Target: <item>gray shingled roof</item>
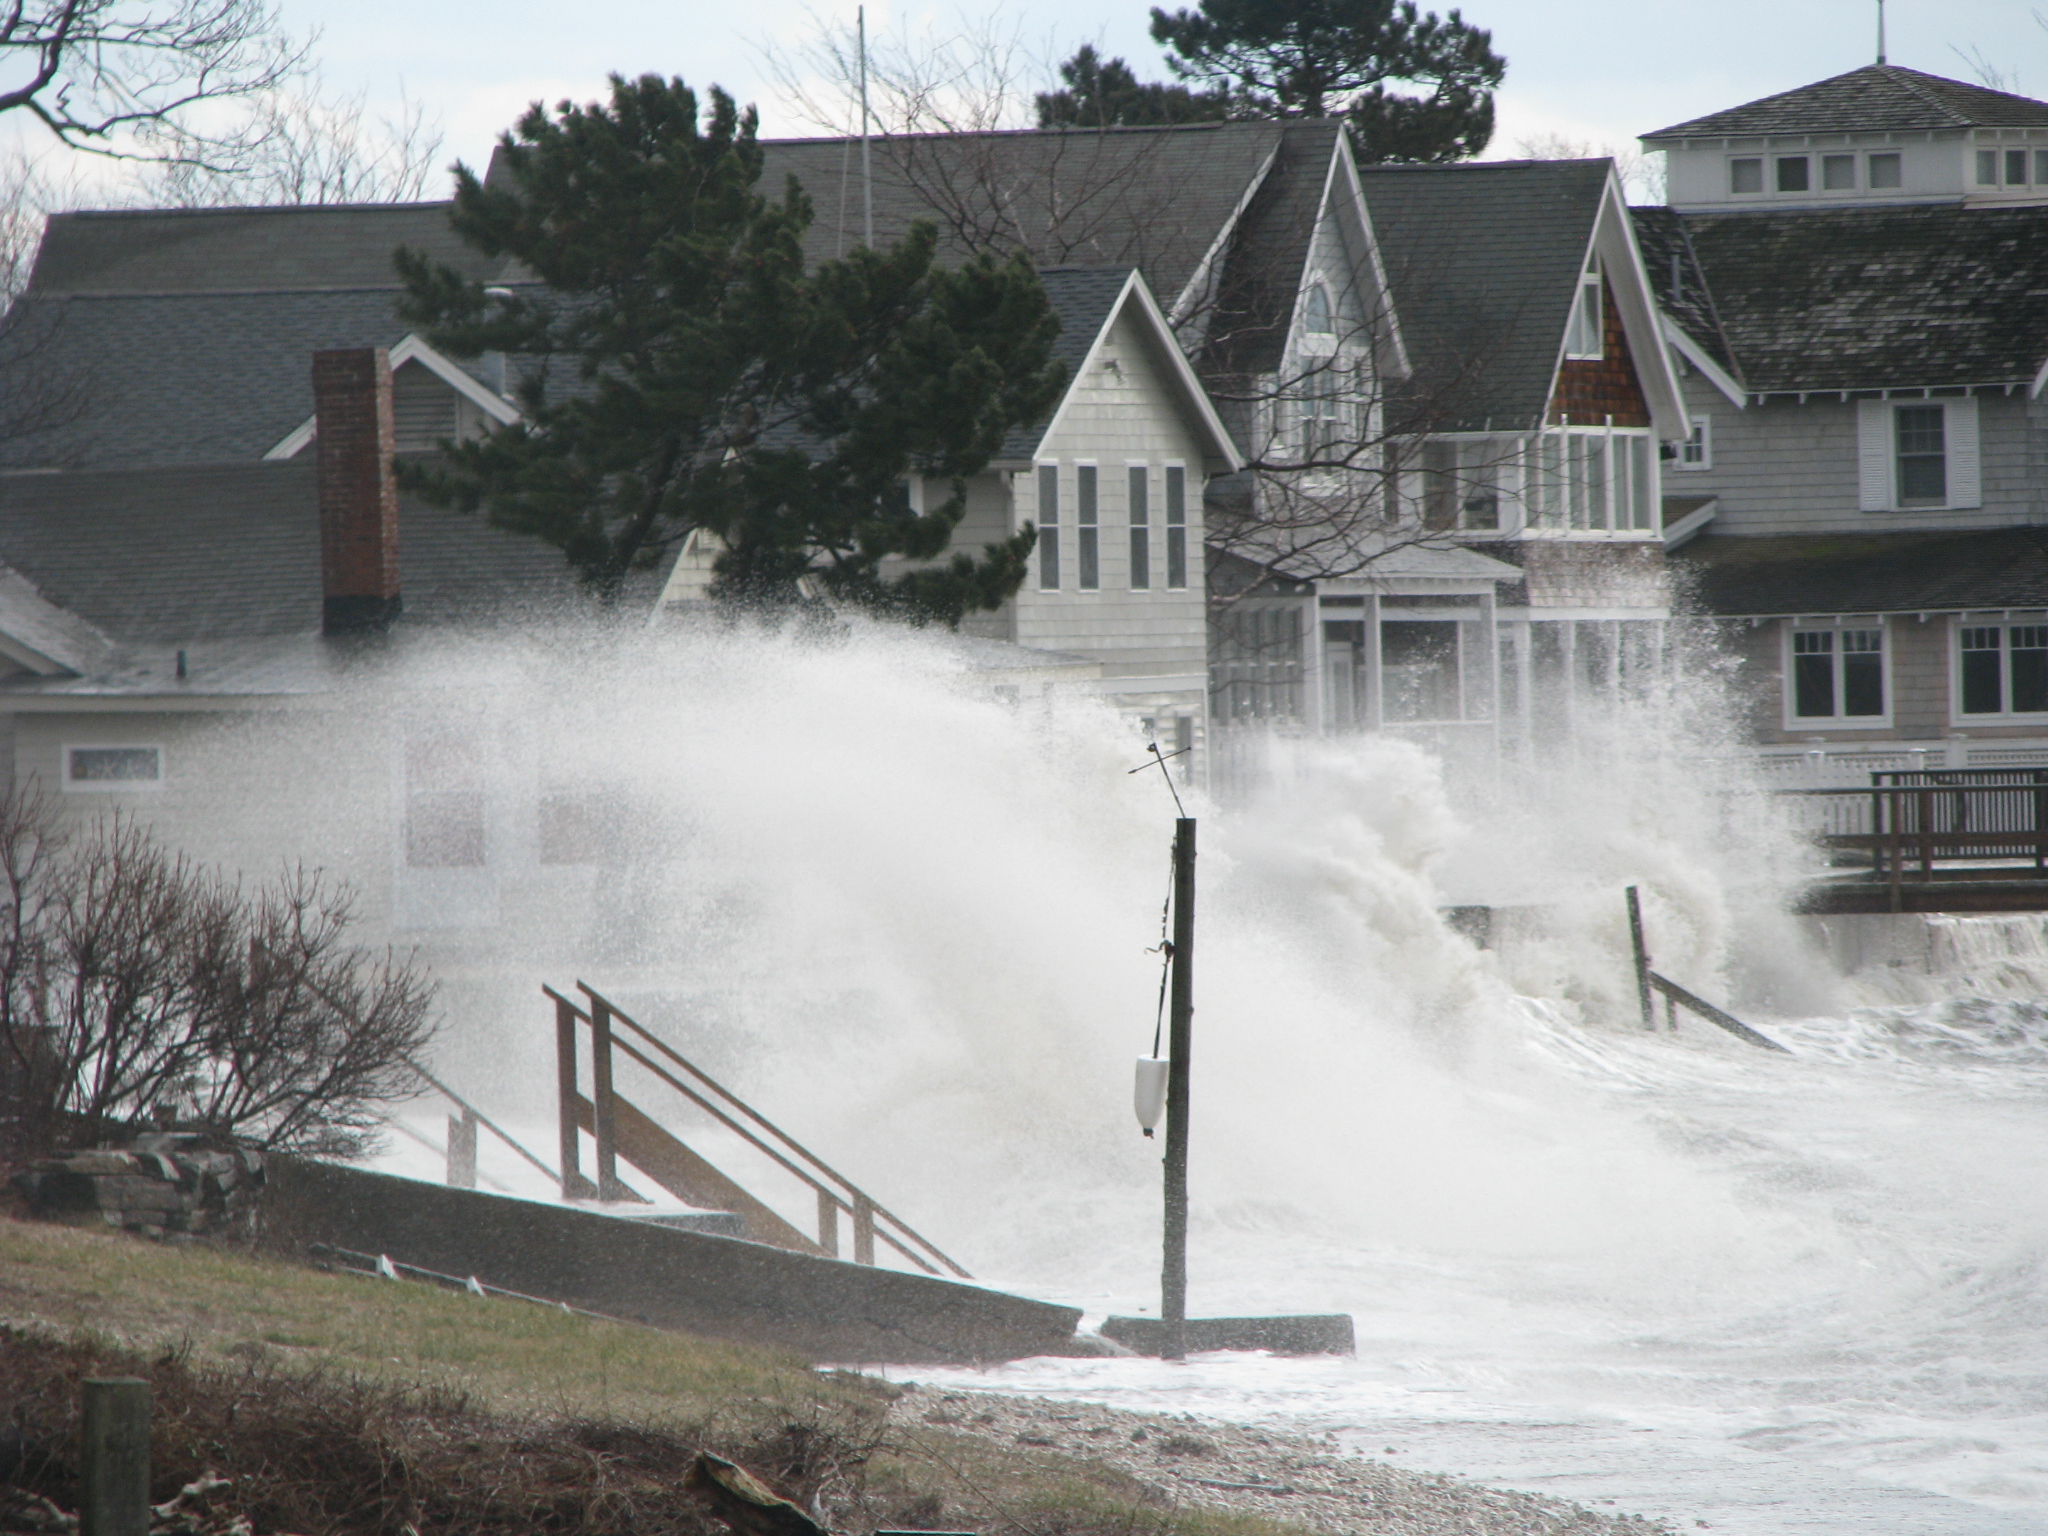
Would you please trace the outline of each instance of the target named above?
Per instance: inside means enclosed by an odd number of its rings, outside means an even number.
[[[0,561],[32,582],[42,596],[127,645],[318,633],[321,621],[322,591],[314,465],[298,461],[55,475],[0,475]],[[471,516],[405,499],[400,512],[401,586],[407,624],[433,624],[487,613],[507,605],[558,603],[573,593],[573,579],[559,551]]]
[[[1756,393],[2029,383],[2048,354],[2048,207],[2001,209],[1914,207],[1679,215],[1709,289],[1720,332],[1744,382]],[[1698,314],[1685,321],[1694,338],[1711,345]],[[1668,283],[1668,271],[1651,262],[1652,280]]]
[[[1915,132],[1974,127],[2048,127],[2048,103],[1896,66],[1871,65],[1640,136],[1645,143],[1687,138],[1820,133],[1903,131]]]
[[[1415,406],[1436,430],[1522,430],[1539,426],[1546,412],[1577,278],[1591,241],[1611,165],[1604,160],[1487,162],[1450,166],[1361,168],[1361,177],[1415,375]]]
[[[1706,535],[1691,542],[1671,556],[1679,572],[1689,574],[1697,605],[1707,613],[1731,617],[1845,613],[1949,612],[1958,610],[2048,607],[2048,528],[2023,527],[1972,533],[1939,532],[1803,537],[1741,537]]]
[[[0,346],[0,355],[19,349],[27,370],[57,369],[76,384],[77,398],[52,425],[0,441],[0,468],[116,467],[256,460],[312,414],[311,353],[324,348],[395,344],[408,332],[395,313],[390,288],[262,293],[121,294],[25,298]]]
[[[1204,327],[1210,340],[1202,359],[1203,370],[1242,375],[1270,372],[1280,367],[1313,237],[1315,222],[1341,123],[1322,120],[1285,123],[1275,166],[1246,211],[1228,251],[1215,308]]]
[[[391,253],[401,244],[418,248],[474,278],[498,276],[504,260],[485,258],[459,240],[448,223],[448,203],[71,212],[51,217],[35,264],[29,292],[36,294],[179,294],[398,289]]]
[[[1067,367],[1070,389],[1092,344],[1100,334],[1133,269],[1129,266],[1089,267],[1069,266],[1043,268],[1040,274],[1050,306],[1062,327],[1053,347],[1053,357]],[[1004,461],[1027,460],[1033,455],[1050,418],[1011,429],[997,457]]]
[[[1638,243],[1657,302],[1716,363],[1738,379],[1742,376],[1725,339],[1719,315],[1684,219],[1670,208],[1636,206],[1629,209]]]

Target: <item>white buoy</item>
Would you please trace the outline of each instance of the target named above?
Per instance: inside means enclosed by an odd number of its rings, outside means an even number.
[[[1136,1060],[1134,1091],[1134,1107],[1137,1118],[1146,1136],[1150,1137],[1164,1114],[1170,1062],[1167,1058],[1141,1057]]]

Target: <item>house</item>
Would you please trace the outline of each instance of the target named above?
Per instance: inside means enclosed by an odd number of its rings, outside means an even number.
[[[1643,136],[1670,163],[1670,206],[1635,210],[1638,234],[1685,391],[1689,433],[1668,467],[1665,536],[1677,569],[1740,657],[1750,734],[1771,762],[1821,757],[1851,776],[1867,769],[2048,763],[2048,591],[2036,575],[2048,535],[2043,389],[2048,380],[2048,103],[1879,64]]]

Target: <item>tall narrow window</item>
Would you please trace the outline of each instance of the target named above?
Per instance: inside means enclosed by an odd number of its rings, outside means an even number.
[[[1855,718],[1874,719],[1884,714],[1883,645],[1881,629],[1869,628],[1795,630],[1792,635],[1791,671],[1793,716],[1800,719]]]
[[[1083,590],[1099,589],[1099,550],[1097,468],[1091,464],[1077,467],[1077,531],[1078,587]]]
[[[1582,275],[1568,326],[1567,357],[1577,360],[1596,360],[1602,357],[1604,348],[1603,306],[1601,277],[1596,269]]]
[[[1634,528],[1640,532],[1654,529],[1657,498],[1655,492],[1655,460],[1650,448],[1650,439],[1645,436],[1628,438],[1632,471],[1631,482],[1631,508]]]
[[[1322,284],[1315,284],[1309,288],[1304,300],[1303,331],[1309,335],[1326,336],[1334,332],[1332,308],[1327,290]]]
[[[1998,153],[1993,150],[1978,150],[1976,154],[1976,183],[1981,186],[1996,186],[1998,182]]]
[[[1938,404],[1896,407],[1895,418],[1898,498],[1900,507],[1946,506],[1947,502],[1947,462],[1944,406]]]
[[[1039,583],[1041,590],[1057,590],[1060,586],[1059,510],[1059,474],[1057,465],[1039,465],[1037,502],[1038,522]]]
[[[1185,589],[1188,585],[1187,562],[1186,473],[1182,466],[1168,466],[1165,471],[1166,581],[1168,589]]]
[[[1142,465],[1128,466],[1128,496],[1130,543],[1130,585],[1133,590],[1145,590],[1150,588],[1149,467]]]
[[[2048,150],[2035,150],[2034,155],[2034,180],[2037,185],[2048,185]]]
[[[2025,186],[2028,181],[2028,152],[2024,149],[2006,150],[2004,157],[2005,174],[2004,179],[2007,185]]]

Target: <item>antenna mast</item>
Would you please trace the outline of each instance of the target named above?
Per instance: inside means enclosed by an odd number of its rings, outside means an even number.
[[[862,160],[864,199],[864,244],[872,249],[874,240],[869,125],[867,53],[865,42],[865,8],[863,4],[857,11]]]
[[[1876,0],[1877,10],[1877,54],[1876,63],[1880,66],[1886,65],[1885,7],[1884,0]]]

